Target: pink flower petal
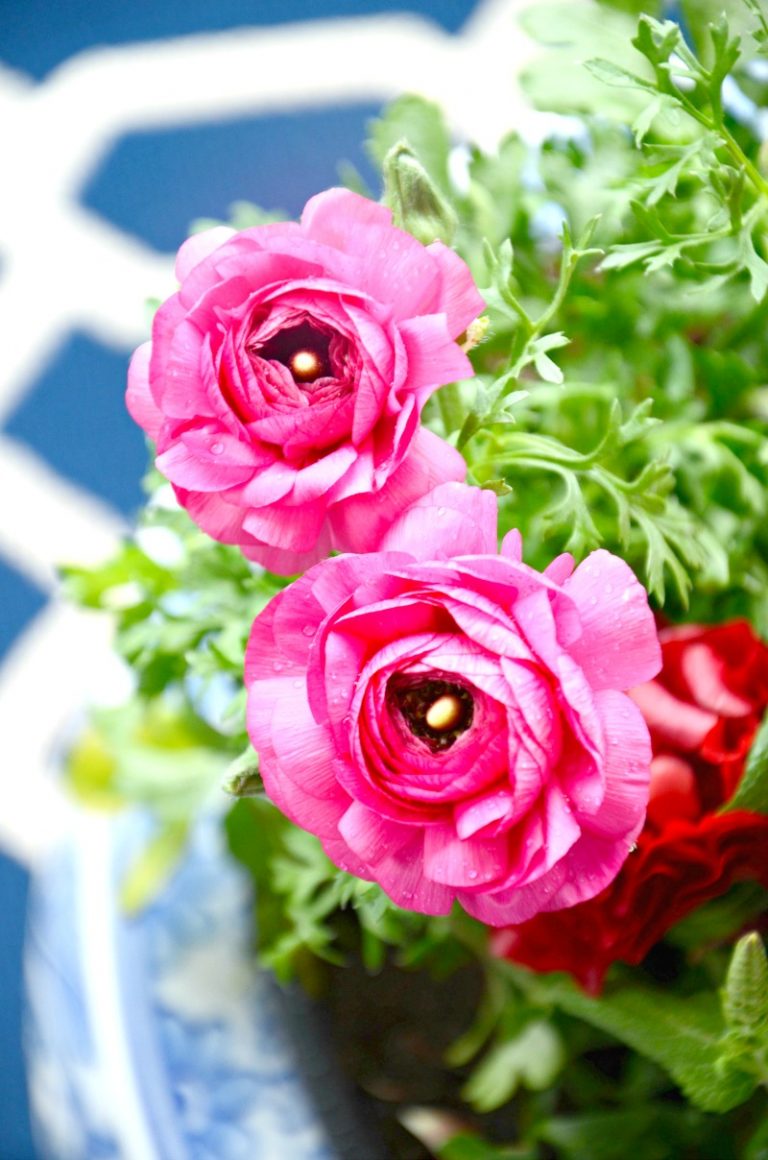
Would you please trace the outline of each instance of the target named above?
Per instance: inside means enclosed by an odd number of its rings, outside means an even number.
[[[464,839],[472,836],[510,818],[514,808],[515,797],[510,790],[501,789],[482,794],[478,798],[463,801],[456,804],[454,812],[456,832],[459,838]],[[497,836],[493,828],[490,836]]]
[[[215,493],[189,492],[178,488],[177,493],[180,502],[200,528],[215,539],[228,544],[244,545],[249,539],[242,526],[244,511],[242,507],[228,503],[225,494]]]
[[[411,842],[414,833],[413,828],[385,818],[358,801],[352,801],[347,808],[338,825],[339,832],[354,853],[364,862],[369,865],[374,865],[387,856],[389,852]]]
[[[574,559],[570,553],[562,553],[553,560],[544,570],[543,574],[555,584],[562,585],[572,575],[574,568]]]
[[[244,529],[256,539],[270,546],[293,552],[311,552],[317,543],[325,522],[326,510],[322,500],[315,501],[286,509],[286,505],[278,503],[248,510],[243,522]]]
[[[462,378],[472,377],[473,372],[471,363],[465,354],[449,335],[445,315],[422,315],[417,318],[400,322],[399,332],[405,346],[408,362],[408,389],[422,390],[447,384]]]
[[[143,428],[149,438],[156,441],[160,430],[164,422],[164,415],[158,408],[152,396],[149,385],[149,366],[151,351],[151,343],[145,343],[135,351],[129,366],[126,402],[129,413],[136,423]]]
[[[281,576],[291,576],[302,572],[328,555],[331,549],[330,536],[326,527],[320,533],[312,548],[305,551],[295,551],[288,549],[283,549],[249,539],[240,543],[240,547],[245,557],[259,564],[267,570]]]
[[[434,312],[445,312],[448,320],[448,329],[452,338],[457,338],[466,330],[470,323],[485,310],[486,305],[478,291],[466,265],[459,255],[441,242],[437,241],[427,247],[428,252],[435,258],[440,268],[441,278],[438,300]]]
[[[661,653],[653,616],[648,605],[647,594],[625,562],[602,549],[591,554],[564,584],[564,589],[577,604],[583,628],[582,638],[571,646],[570,654],[581,665],[594,689],[611,688],[627,689],[655,676],[661,666]]]
[[[252,448],[227,433],[214,430],[190,430],[181,434],[157,459],[158,468],[174,484],[185,489],[203,492],[216,492],[244,482],[251,476],[257,461]]]
[[[232,228],[224,226],[218,226],[193,235],[184,242],[178,252],[175,265],[175,273],[178,281],[183,282],[195,266],[225,242],[234,236],[235,232]]]
[[[386,534],[395,519],[412,503],[438,484],[446,481],[463,479],[466,473],[466,463],[458,452],[425,428],[419,428],[412,442],[407,456],[382,489],[374,494],[352,496],[335,504],[329,513],[332,527],[334,545],[340,550],[360,552],[387,550],[382,545]]]
[[[397,544],[399,550],[408,551],[418,560],[441,560],[463,555],[495,554],[497,547],[496,525],[497,521],[497,502],[492,492],[467,486],[460,482],[448,482],[434,488],[418,499],[393,523],[381,540],[381,551]]]
[[[563,859],[581,838],[581,828],[574,816],[572,807],[556,782],[552,781],[544,791],[544,823],[545,827],[544,848],[545,857],[544,866],[548,872]]]
[[[602,722],[606,745],[604,764],[605,792],[592,804],[581,799],[579,814],[582,823],[603,835],[624,836],[638,831],[644,819],[649,794],[651,747],[648,729],[639,710],[626,694],[613,690],[603,690],[595,695],[596,707]]]
[[[477,893],[459,892],[458,900],[468,913],[480,921],[492,926],[503,926],[523,922],[547,908],[567,875],[562,862],[540,878],[526,885],[492,893]]]
[[[500,555],[515,562],[522,562],[522,539],[520,531],[516,528],[509,531],[504,537],[501,544]]]
[[[314,196],[306,203],[301,218],[301,226],[309,237],[342,250],[349,248],[356,252],[357,246],[365,247],[368,227],[390,226],[393,212],[380,203],[360,196],[347,189],[335,187]],[[354,244],[350,247],[350,238],[354,239]]]
[[[460,838],[452,826],[430,826],[425,830],[424,847],[424,873],[431,881],[458,888],[473,890],[486,887],[508,873],[507,838]]]
[[[586,830],[582,833],[582,837],[559,867],[564,866],[566,871],[565,880],[540,909],[544,911],[552,911],[574,906],[598,894],[615,878],[629,853],[633,841],[639,831],[639,825],[636,832],[627,836],[626,840],[621,841]]]

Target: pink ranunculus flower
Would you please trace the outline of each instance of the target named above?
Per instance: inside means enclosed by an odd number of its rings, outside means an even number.
[[[643,823],[648,795],[650,748],[647,726],[625,690],[654,676],[660,667],[659,643],[645,591],[624,561],[600,549],[576,568],[568,554],[557,557],[542,574],[521,562],[520,536],[511,531],[497,551],[497,501],[492,493],[450,482],[437,487],[397,518],[376,553],[327,559],[280,593],[254,622],[247,652],[248,725],[268,795],[294,822],[318,836],[330,858],[343,869],[379,883],[396,904],[429,914],[447,913],[455,899],[476,918],[495,925],[520,922],[541,911],[567,907],[596,894],[616,875]]]
[[[190,238],[179,251],[176,269],[181,288],[157,310],[150,342],[136,350],[129,372],[127,402],[131,415],[157,444],[157,464],[194,520],[212,537],[238,546],[250,558],[283,575],[301,570],[336,549],[371,551],[395,515],[439,482],[463,479],[467,468],[459,452],[420,425],[421,408],[436,387],[474,373],[456,340],[485,306],[462,259],[440,242],[425,246],[392,225],[389,209],[346,190],[332,189],[309,200],[299,222],[271,224],[236,232],[219,227]]]

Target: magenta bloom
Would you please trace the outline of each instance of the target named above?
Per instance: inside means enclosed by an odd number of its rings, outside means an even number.
[[[156,312],[151,341],[136,350],[129,372],[127,402],[131,415],[157,444],[157,464],[194,520],[212,537],[238,546],[250,558],[281,574],[291,574],[326,556],[331,549],[371,551],[393,518],[437,483],[465,478],[465,462],[453,448],[419,425],[422,406],[436,387],[474,373],[456,340],[485,306],[462,259],[438,241],[427,247],[391,225],[390,210],[348,191],[333,188],[309,200],[300,221],[254,227],[238,233],[221,227],[190,238],[179,251],[176,268],[181,288]]]
[[[559,556],[542,575],[521,562],[520,533],[510,532],[497,552],[496,500],[492,493],[449,482],[423,497],[395,522],[376,553],[327,559],[280,593],[254,622],[246,658],[249,729],[268,794],[293,821],[318,836],[330,858],[343,869],[378,883],[401,907],[441,915],[457,899],[469,913],[492,925],[521,922],[539,912],[567,907],[595,895],[615,877],[643,823],[649,785],[650,741],[644,719],[624,690],[654,676],[660,667],[660,647],[644,590],[623,560],[598,550],[575,570],[570,555]]]

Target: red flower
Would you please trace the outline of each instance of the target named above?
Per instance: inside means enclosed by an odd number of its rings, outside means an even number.
[[[567,970],[591,993],[600,991],[607,970],[615,960],[636,965],[672,925],[703,903],[726,892],[737,880],[756,879],[768,889],[768,816],[743,811],[717,812],[733,795],[743,774],[746,757],[768,702],[768,648],[757,639],[747,623],[735,622],[715,628],[683,627],[662,631],[663,668],[658,677],[631,692],[649,725],[654,753],[647,820],[636,847],[611,885],[593,899],[563,911],[542,914],[527,922],[495,932],[491,946],[496,954],[540,971]]]

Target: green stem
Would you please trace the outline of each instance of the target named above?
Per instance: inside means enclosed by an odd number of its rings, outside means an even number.
[[[746,155],[736,140],[725,125],[721,124],[717,128],[731,157],[737,165],[743,169],[757,191],[764,197],[768,198],[768,182],[759,171],[755,165]]]

